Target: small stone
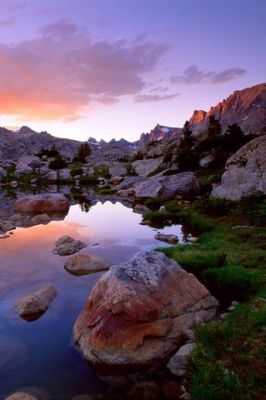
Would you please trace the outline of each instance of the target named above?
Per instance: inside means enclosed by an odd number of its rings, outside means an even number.
[[[74,239],[69,236],[63,236],[57,240],[53,253],[62,256],[70,255],[74,254],[82,249],[87,246],[83,241],[77,240]]]
[[[220,319],[224,320],[227,316],[229,314],[227,313],[223,313],[220,315]]]
[[[228,311],[233,311],[235,308],[235,306],[230,306],[229,308],[228,306]]]
[[[177,244],[179,240],[177,235],[171,234],[164,234],[159,232],[155,235],[155,239],[157,240],[166,242],[170,244]]]
[[[48,308],[50,304],[56,296],[57,292],[54,286],[50,285],[46,285],[39,289],[35,292],[25,296],[16,302],[14,306],[15,311],[24,319],[31,321],[39,318]]]
[[[240,303],[236,301],[232,301],[231,304],[232,306],[236,306]]]

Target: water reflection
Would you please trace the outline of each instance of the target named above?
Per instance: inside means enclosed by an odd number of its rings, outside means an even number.
[[[101,273],[75,277],[64,270],[64,258],[51,253],[55,242],[61,235],[67,235],[85,242],[88,246],[81,252],[106,259],[110,264],[124,261],[140,250],[148,250],[162,244],[154,239],[157,229],[140,225],[143,216],[135,213],[129,208],[113,199],[99,201],[90,193],[70,198],[72,205],[67,215],[50,215],[43,219],[38,216],[15,216],[12,210],[12,203],[14,199],[1,194],[0,219],[8,222],[10,219],[16,228],[12,235],[4,233],[8,237],[0,241],[0,392],[1,398],[24,387],[37,387],[39,391],[48,393],[47,398],[56,399],[67,399],[83,393],[96,393],[102,390],[105,386],[83,360],[71,339],[73,325],[93,286],[99,278]],[[36,290],[46,283],[52,283],[58,291],[58,295],[46,313],[40,319],[30,323],[21,319],[13,310],[13,306],[17,299]],[[177,234],[180,241],[184,239],[181,225],[176,225],[160,230],[161,232]]]

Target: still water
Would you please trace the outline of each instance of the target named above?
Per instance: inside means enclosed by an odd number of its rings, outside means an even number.
[[[39,399],[71,399],[77,395],[98,393],[105,389],[105,385],[85,362],[72,340],[72,330],[74,322],[82,308],[93,286],[102,273],[80,276],[70,275],[63,267],[65,258],[52,253],[55,242],[61,235],[68,235],[86,242],[88,246],[81,252],[103,258],[114,264],[124,261],[140,250],[150,250],[157,246],[163,246],[167,244],[155,240],[154,236],[158,229],[140,224],[142,216],[133,212],[133,210],[116,201],[96,202],[93,206],[85,211],[77,204],[71,206],[68,214],[62,221],[52,221],[45,225],[40,224],[26,228],[16,228],[12,234],[2,236],[0,243],[0,396],[1,400],[9,394],[22,389],[36,394]],[[13,306],[17,299],[34,291],[46,283],[52,283],[59,293],[46,313],[38,320],[31,322],[24,321],[14,312]],[[181,243],[184,239],[181,225],[173,225],[160,230],[160,232],[177,234]]]

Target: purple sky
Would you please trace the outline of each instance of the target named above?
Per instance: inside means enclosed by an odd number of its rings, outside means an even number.
[[[37,130],[46,130],[56,135],[86,140],[90,136],[107,139],[124,137],[130,140],[136,140],[141,133],[152,129],[156,123],[172,126],[182,126],[195,109],[207,109],[236,90],[257,84],[265,81],[266,49],[266,0],[55,0],[0,0],[0,98],[1,126],[13,127],[26,124]]]

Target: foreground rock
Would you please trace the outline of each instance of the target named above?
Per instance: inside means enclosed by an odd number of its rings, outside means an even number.
[[[199,192],[199,184],[193,172],[184,172],[174,175],[164,176],[161,174],[156,175],[134,186],[135,194],[136,198],[144,199],[151,198],[160,198],[169,199],[173,198],[178,195],[183,197],[197,195]]]
[[[57,292],[54,286],[50,285],[46,285],[35,292],[31,294],[27,295],[19,300],[17,302],[14,306],[15,311],[23,318],[29,320],[34,320],[39,318],[48,308],[50,304],[56,296]]]
[[[111,267],[109,271],[102,276],[92,291],[87,303],[75,323],[74,330],[74,337],[76,342],[80,347],[85,358],[97,366],[132,367],[149,366],[155,362],[164,360],[193,336],[193,330],[195,325],[211,318],[215,315],[218,302],[198,280],[191,274],[186,273],[177,263],[169,259],[163,254],[155,252],[140,252],[127,262]]]
[[[166,242],[170,244],[177,244],[179,240],[177,235],[171,234],[164,234],[159,232],[155,235],[155,239],[157,240]]]
[[[30,195],[22,197],[16,200],[13,205],[13,210],[16,212],[56,212],[54,211],[61,212],[65,212],[69,210],[70,204],[68,200],[65,196],[61,194],[57,194],[47,193],[48,194],[34,195]]]
[[[226,170],[222,178],[222,181],[220,185],[213,189],[211,194],[213,197],[224,198],[234,200],[238,200],[244,197],[259,192],[266,194],[266,136],[262,136],[249,142],[241,148],[231,157],[229,159],[226,164]]]
[[[107,270],[110,268],[110,264],[106,261],[105,260],[88,255],[84,254],[78,254],[76,255],[70,256],[65,262],[64,267],[68,272],[74,275],[84,275],[102,271]]]
[[[87,246],[85,243],[79,240],[76,240],[66,235],[67,236],[63,236],[56,241],[55,247],[52,253],[62,256],[70,255],[74,254]]]
[[[4,400],[37,400],[37,398],[32,396],[32,395],[22,392],[17,392],[13,394]]]

